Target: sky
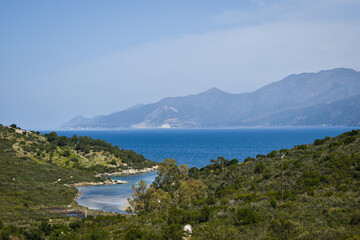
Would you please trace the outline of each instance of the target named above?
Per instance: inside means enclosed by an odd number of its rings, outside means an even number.
[[[0,124],[7,125],[14,123],[23,128],[33,130],[58,129],[65,122],[78,115],[89,117],[116,112],[141,103],[152,103],[171,96],[183,96],[199,93],[213,87],[232,93],[250,92],[292,74],[344,67],[360,71],[360,0],[254,0],[234,1],[192,0],[172,1],[64,0],[60,1],[36,0],[0,0]]]

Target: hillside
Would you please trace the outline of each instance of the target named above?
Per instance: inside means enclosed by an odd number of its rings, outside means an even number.
[[[130,168],[141,169],[154,166],[155,162],[145,159],[143,155],[139,155],[135,152],[131,150],[125,150],[99,139],[95,139],[85,136],[77,136],[75,135],[70,138],[63,136],[58,136],[56,132],[52,132],[48,134],[42,135],[38,132],[37,133],[17,128],[16,125],[13,127],[0,126],[0,139],[4,139],[14,141],[12,148],[16,152],[16,156],[29,158],[39,163],[48,163],[62,167],[75,168],[80,169],[91,170],[98,172],[104,171],[109,172],[119,171]]]
[[[359,239],[360,232],[360,130],[354,130],[333,138],[316,139],[313,144],[295,146],[293,149],[283,149],[279,151],[273,151],[266,155],[260,155],[255,158],[248,158],[239,163],[237,159],[229,160],[220,157],[201,169],[194,168],[188,169],[185,165],[177,166],[175,160],[169,159],[160,164],[158,175],[154,183],[146,191],[144,181],[133,187],[134,193],[130,200],[131,210],[138,213],[129,217],[117,216],[102,216],[92,217],[67,225],[50,224],[46,223],[23,230],[26,234],[34,233],[47,238],[72,239],[180,239],[184,236],[183,229],[186,224],[190,224],[192,228],[191,239]],[[281,169],[283,169],[283,198],[281,192]],[[58,235],[61,230],[64,235]]]
[[[306,121],[296,121],[297,117],[301,117],[308,108],[336,102],[360,94],[360,72],[350,69],[339,68],[312,73],[293,74],[277,82],[270,84],[250,93],[232,94],[213,88],[199,94],[182,97],[172,97],[166,98],[156,103],[141,105],[122,111],[103,116],[99,116],[88,119],[79,115],[62,126],[67,129],[118,128],[158,128],[164,127],[187,128],[198,128],[256,126],[292,126],[351,125],[354,117],[359,119],[359,103],[348,105],[351,116],[344,112],[336,116],[338,120],[328,123],[327,112],[307,111]],[[341,107],[333,103],[331,111],[339,112]],[[279,119],[278,113],[289,115]]]
[[[30,131],[23,130],[13,125],[9,127],[0,125],[0,214],[0,221],[22,224],[27,224],[41,220],[56,219],[70,219],[65,215],[60,215],[52,211],[48,211],[45,209],[60,208],[70,209],[78,206],[73,200],[78,192],[74,186],[67,185],[82,182],[99,182],[106,179],[94,176],[98,173],[111,172],[120,172],[124,169],[134,168],[141,169],[155,165],[155,163],[132,151],[126,150],[120,150],[118,146],[113,146],[102,140],[97,140],[87,137],[58,137],[55,132],[43,135]]]

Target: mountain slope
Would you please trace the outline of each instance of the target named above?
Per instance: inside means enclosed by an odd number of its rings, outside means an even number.
[[[349,126],[360,126],[360,94],[352,97],[346,98],[330,103],[322,103],[306,108],[296,109],[281,111],[251,118],[244,119],[240,122],[227,122],[227,126],[236,126],[240,125],[253,126],[260,126],[258,125],[267,126],[338,126],[342,125]]]
[[[215,88],[210,89],[199,94],[180,97],[166,98],[156,103],[144,105],[108,115],[90,119],[78,119],[66,123],[63,127],[68,129],[89,128],[122,128],[187,127],[232,127],[262,125],[292,125],[291,121],[286,122],[277,122],[269,117],[277,113],[292,110],[296,111],[320,104],[325,104],[360,94],[360,72],[350,69],[339,68],[331,70],[321,71],[317,73],[305,73],[291,75],[277,82],[270,84],[250,93],[234,94],[227,93]],[[324,116],[316,116],[307,118],[314,120],[301,123],[293,123],[297,125],[317,125]],[[347,125],[347,116],[343,116],[344,122],[337,121],[336,124]],[[257,119],[256,124],[249,120]],[[358,107],[353,105],[353,111]]]

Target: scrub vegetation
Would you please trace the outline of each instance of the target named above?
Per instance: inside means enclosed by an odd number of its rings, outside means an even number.
[[[22,130],[14,124],[9,127],[0,125],[0,220],[6,224],[11,223],[18,225],[25,225],[43,220],[47,221],[65,220],[70,218],[51,210],[55,208],[67,208],[70,204],[72,209],[77,207],[74,201],[78,190],[70,184],[82,182],[99,182],[105,179],[94,176],[98,173],[116,171],[129,168],[144,168],[155,164],[132,151],[122,150],[117,146],[113,146],[101,140],[97,140],[87,137],[79,137],[73,136],[72,138],[60,137],[54,132],[43,135],[34,132]],[[110,159],[115,163],[106,163]],[[84,148],[90,150],[84,152]]]
[[[28,158],[40,163],[47,163],[61,167],[100,172],[112,172],[130,168],[139,169],[155,166],[155,162],[145,159],[143,155],[140,155],[133,151],[129,150],[125,150],[99,139],[94,139],[87,136],[79,136],[75,135],[69,138],[65,136],[58,136],[56,132],[52,132],[48,134],[43,135],[38,132],[28,131],[20,129],[14,124],[10,127],[0,126],[0,139],[13,141],[12,147],[16,153],[16,156]]]
[[[354,130],[335,137],[315,140],[313,144],[295,146],[293,149],[283,149],[279,151],[273,151],[266,155],[260,155],[255,158],[247,158],[240,163],[237,159],[229,160],[222,157],[212,160],[209,165],[203,168],[189,168],[185,165],[177,166],[175,160],[167,159],[159,165],[158,174],[154,183],[148,186],[142,181],[133,186],[134,191],[128,211],[136,212],[136,215],[91,216],[80,221],[58,224],[47,221],[24,227],[6,224],[1,226],[2,237],[11,235],[29,239],[182,239],[184,226],[188,224],[192,226],[191,239],[360,239],[360,130]]]

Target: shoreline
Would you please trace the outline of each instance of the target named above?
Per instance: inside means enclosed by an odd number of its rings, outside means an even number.
[[[100,173],[94,176],[97,177],[114,176],[122,176],[133,175],[147,173],[153,172],[157,170],[158,169],[158,165],[155,166],[150,168],[138,169],[128,169],[121,171],[123,172],[105,173]]]
[[[129,184],[128,183],[127,181],[117,180],[104,180],[106,181],[98,182],[83,182],[71,184],[66,184],[66,185],[78,187],[92,186],[109,185],[125,184]]]
[[[79,187],[96,186],[107,185],[128,184],[129,184],[129,182],[120,180],[115,180],[110,179],[100,182],[83,182],[72,184],[64,184],[68,186],[72,186],[76,187],[77,191],[77,192],[73,200],[75,205],[79,206],[80,207],[85,208],[91,211],[97,211],[102,212],[106,214],[115,214],[114,212],[99,210],[90,208],[86,206],[80,205],[77,201],[79,197],[80,199],[82,192],[77,188]],[[122,172],[106,173],[101,173],[94,176],[98,177],[122,176],[134,175],[139,174],[139,175],[156,171],[158,169],[158,165],[155,166],[150,168],[138,169],[131,169],[123,170]],[[126,203],[120,210],[124,212],[118,213],[119,214],[129,215],[130,214],[126,212],[126,210],[130,205],[127,200]]]

